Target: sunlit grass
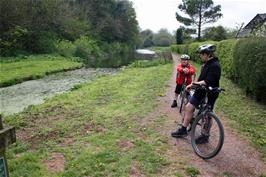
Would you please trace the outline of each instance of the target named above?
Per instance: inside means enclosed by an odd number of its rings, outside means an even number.
[[[19,60],[15,60],[15,58],[13,62],[0,62],[0,86],[7,86],[22,82],[22,81],[36,79],[43,77],[48,74],[51,73],[73,69],[82,67],[82,63],[77,63],[79,62],[72,61],[69,59],[57,56],[41,56],[43,55],[37,56],[38,55],[30,57],[27,59]]]

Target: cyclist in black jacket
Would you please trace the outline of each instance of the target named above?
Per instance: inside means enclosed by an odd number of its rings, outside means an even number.
[[[221,75],[221,69],[218,58],[214,56],[214,52],[216,49],[216,45],[206,44],[201,46],[200,46],[197,51],[199,54],[201,59],[203,60],[204,64],[201,69],[201,73],[196,84],[205,85],[208,87],[219,87],[219,82]],[[200,89],[195,91],[194,95],[190,98],[189,102],[186,106],[185,110],[185,114],[184,121],[181,128],[177,129],[176,131],[171,133],[172,137],[178,138],[187,136],[187,127],[192,119],[195,108],[199,105],[205,94],[204,92],[205,91]],[[218,92],[217,94],[213,94],[208,97],[208,101],[212,107],[213,110],[214,104],[215,102],[218,97]],[[208,140],[208,137],[203,137],[201,136],[199,141],[203,141],[203,143]],[[189,84],[186,89],[189,90],[193,84]]]

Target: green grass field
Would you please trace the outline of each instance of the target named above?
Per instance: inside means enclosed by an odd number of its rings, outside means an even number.
[[[63,94],[55,97],[43,104],[29,108],[26,112],[13,116],[7,118],[6,122],[17,127],[18,131],[18,142],[9,149],[8,156],[11,176],[67,176],[71,177],[88,176],[128,176],[131,172],[133,167],[146,176],[160,174],[162,167],[167,165],[168,163],[160,150],[164,148],[165,144],[161,142],[164,138],[159,135],[155,130],[149,127],[142,127],[139,123],[146,114],[154,110],[158,103],[157,99],[161,94],[165,92],[166,82],[168,81],[172,71],[172,64],[165,65],[156,66],[145,68],[130,68],[126,69],[116,76],[108,76],[100,78],[90,84],[85,84],[70,93]],[[48,171],[44,164],[47,159],[51,158],[51,154],[56,152],[62,154],[65,158],[65,171],[54,173]],[[156,126],[158,126],[160,117],[154,117]]]
[[[45,56],[39,55],[41,56],[32,56],[26,59],[20,60],[16,60],[15,58],[13,62],[10,62],[13,60],[9,58],[9,62],[0,62],[0,87],[12,85],[22,82],[22,81],[36,79],[43,77],[48,74],[56,72],[69,70],[82,67],[82,63],[79,63],[75,61],[72,61],[69,59],[57,56]]]

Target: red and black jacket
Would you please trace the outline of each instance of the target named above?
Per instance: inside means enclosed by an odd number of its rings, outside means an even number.
[[[185,66],[184,66],[181,64],[180,63],[177,67],[177,71],[176,84],[181,85],[185,82],[186,79],[186,83],[187,85],[192,83],[192,76],[195,74],[196,70],[191,64],[189,64]],[[189,71],[186,75],[183,70],[184,68],[188,68]]]

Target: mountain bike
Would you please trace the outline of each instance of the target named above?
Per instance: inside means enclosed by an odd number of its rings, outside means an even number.
[[[221,149],[223,145],[224,139],[224,131],[223,126],[221,122],[217,116],[213,111],[210,104],[208,102],[208,98],[209,94],[220,93],[226,90],[223,89],[218,87],[214,88],[203,86],[204,85],[193,84],[192,86],[192,90],[201,89],[203,89],[205,94],[204,98],[201,102],[199,106],[196,108],[198,111],[193,117],[191,122],[190,123],[190,128],[188,129],[189,133],[191,130],[191,142],[194,152],[200,157],[204,159],[208,159],[212,158],[218,154]],[[197,142],[197,140],[200,136],[204,136],[208,139],[205,143],[201,143]]]

